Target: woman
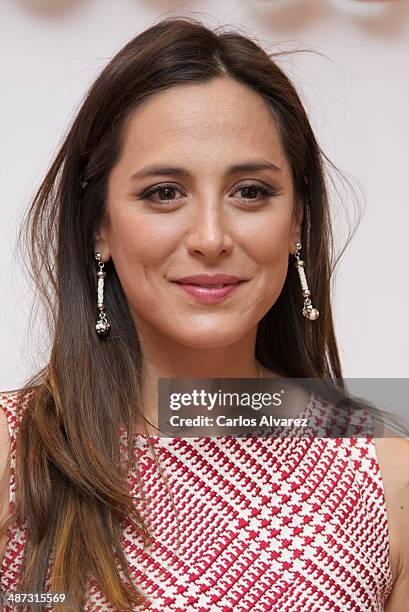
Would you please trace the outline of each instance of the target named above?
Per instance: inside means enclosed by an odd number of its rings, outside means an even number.
[[[238,32],[213,32],[192,19],[163,20],[127,43],[95,81],[32,205],[26,224],[38,287],[48,299],[53,342],[49,364],[21,390],[2,394],[4,496],[10,487],[9,530],[4,545],[1,585],[5,592],[66,593],[67,610],[142,610],[149,605],[155,610],[380,610],[403,611],[408,582],[408,440],[363,438],[183,438],[167,440],[154,435],[157,378],[236,378],[309,377],[342,379],[331,313],[330,287],[331,229],[321,152],[294,87],[268,54]],[[293,396],[293,414],[326,408],[303,393]],[[303,258],[305,275],[293,265]]]

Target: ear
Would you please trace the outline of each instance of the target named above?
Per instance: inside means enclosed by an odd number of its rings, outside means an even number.
[[[107,262],[111,256],[109,242],[109,234],[105,224],[102,223],[99,228],[94,234],[94,253],[98,252],[101,253],[102,261]]]
[[[290,232],[289,241],[289,252],[294,255],[296,251],[296,243],[301,241],[301,235],[302,225],[304,214],[304,203],[298,197],[294,201],[293,211],[293,215]]]

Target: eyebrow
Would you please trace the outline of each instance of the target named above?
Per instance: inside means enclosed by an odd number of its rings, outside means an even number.
[[[255,171],[270,170],[276,173],[281,173],[281,169],[276,165],[265,160],[247,160],[233,165],[228,168],[225,173],[225,176],[230,176],[242,172],[250,172]],[[168,175],[187,176],[190,174],[188,170],[182,167],[158,165],[153,164],[145,167],[135,173],[131,177],[131,179],[141,179],[150,176],[163,176]]]

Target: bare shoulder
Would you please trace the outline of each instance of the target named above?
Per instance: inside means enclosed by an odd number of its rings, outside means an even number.
[[[4,520],[8,514],[9,508],[9,492],[10,470],[9,455],[10,443],[10,439],[7,415],[0,401],[0,520]],[[0,536],[0,562],[3,558],[6,544],[6,534]]]
[[[393,588],[385,608],[386,612],[399,612],[404,609],[407,604],[407,594],[409,590],[409,438],[384,437],[374,439],[377,454],[384,488],[389,530],[390,548],[390,556],[393,580]]]

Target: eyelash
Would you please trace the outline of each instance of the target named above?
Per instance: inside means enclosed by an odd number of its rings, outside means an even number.
[[[155,204],[159,204],[176,201],[171,199],[158,201],[153,200],[151,196],[156,193],[166,189],[178,190],[177,186],[171,185],[166,185],[166,184],[151,188],[147,190],[140,195],[141,199],[145,199],[149,200]],[[264,185],[264,186],[257,184],[253,183],[251,184],[245,185],[238,188],[237,191],[245,189],[254,188],[258,191],[262,193],[262,199],[276,195],[277,192],[270,188]],[[244,201],[249,202],[258,202],[260,198],[259,199],[251,198],[243,198]]]

